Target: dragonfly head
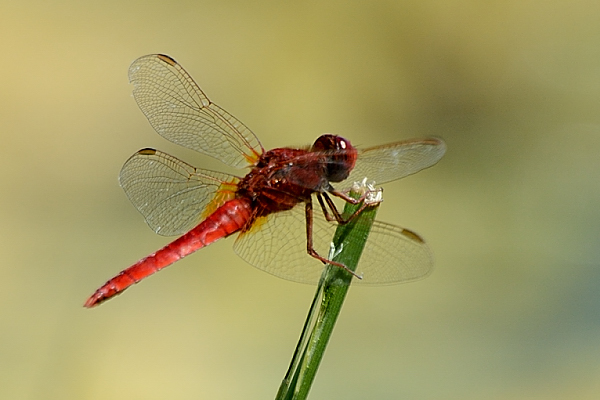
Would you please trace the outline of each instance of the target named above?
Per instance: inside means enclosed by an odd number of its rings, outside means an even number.
[[[324,134],[318,138],[310,149],[315,152],[323,152],[326,159],[327,166],[326,171],[328,181],[333,182],[340,182],[346,179],[354,167],[357,156],[357,151],[348,140],[340,136],[329,134]]]

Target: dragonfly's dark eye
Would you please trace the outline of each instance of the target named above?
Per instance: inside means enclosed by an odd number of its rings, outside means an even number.
[[[352,146],[348,140],[340,136],[329,134],[325,134],[318,138],[313,145],[311,150],[317,152],[323,152],[328,155],[326,156],[327,168],[327,179],[331,182],[339,182],[347,178],[349,174],[354,167],[357,155],[356,149]]]

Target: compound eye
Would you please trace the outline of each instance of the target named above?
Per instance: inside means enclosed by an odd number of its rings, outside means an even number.
[[[351,145],[349,141],[342,137],[335,135],[327,134],[319,137],[315,142],[312,148],[313,151],[320,151],[328,153],[326,156],[327,160],[327,179],[331,182],[339,182],[347,178],[349,174],[354,167],[357,155],[356,149]]]
[[[337,136],[329,134],[326,134],[319,137],[315,142],[312,147],[312,151],[320,151],[335,150],[337,142]]]

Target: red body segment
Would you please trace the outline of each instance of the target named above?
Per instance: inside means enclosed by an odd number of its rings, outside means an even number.
[[[93,294],[85,303],[85,307],[92,307],[120,293],[132,285],[188,255],[220,239],[228,236],[242,229],[252,219],[252,212],[249,201],[244,198],[238,198],[227,202],[193,229],[156,252],[142,259],[135,264],[124,270],[108,281]]]

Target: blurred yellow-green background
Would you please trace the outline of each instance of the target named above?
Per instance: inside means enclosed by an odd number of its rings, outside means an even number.
[[[312,399],[597,399],[600,387],[600,4],[596,1],[397,1],[361,2],[197,1],[145,2],[5,1],[0,2],[0,111],[0,242],[0,399],[273,399],[294,349],[315,288],[277,279],[245,264],[232,250],[233,239],[224,240],[182,261],[96,309],[83,309],[83,302],[103,281],[169,241],[151,232],[118,186],[117,176],[123,162],[139,148],[156,146],[198,166],[222,169],[219,163],[167,142],[152,130],[132,98],[126,70],[134,58],[150,53],[167,53],[179,61],[213,100],[247,124],[268,148],[311,143],[322,132],[338,133],[363,147],[412,137],[441,136],[449,150],[438,166],[387,186],[379,217],[422,233],[436,254],[436,270],[428,279],[407,285],[368,288],[352,287],[311,393]]]

